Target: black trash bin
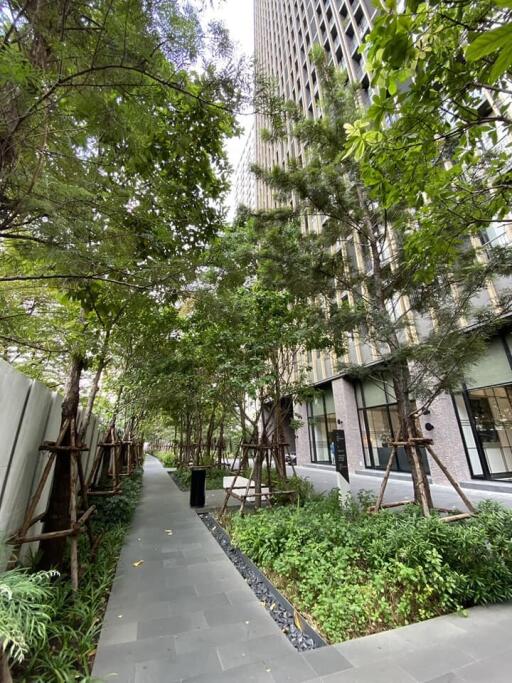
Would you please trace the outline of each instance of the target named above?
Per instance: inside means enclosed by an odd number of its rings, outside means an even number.
[[[206,468],[202,467],[192,467],[191,470],[190,499],[190,507],[204,507],[205,503],[205,492]]]

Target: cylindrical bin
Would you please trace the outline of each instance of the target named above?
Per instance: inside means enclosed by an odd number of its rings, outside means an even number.
[[[206,472],[206,468],[202,467],[192,467],[191,470],[190,499],[190,507],[204,507],[205,503],[205,492]]]

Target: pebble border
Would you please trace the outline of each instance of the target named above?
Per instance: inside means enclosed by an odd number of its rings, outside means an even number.
[[[233,546],[227,533],[210,513],[197,511],[198,515],[217,541],[225,553],[240,573],[259,600],[265,607],[283,633],[297,650],[301,652],[318,648],[327,645],[321,636],[306,622],[301,615],[300,619],[302,630],[296,627],[294,616],[294,609],[292,605],[261,572],[254,563],[239,550]]]

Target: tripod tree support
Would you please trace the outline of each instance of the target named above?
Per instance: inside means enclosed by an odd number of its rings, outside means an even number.
[[[13,552],[9,565],[13,567],[17,560],[21,546],[26,543],[30,543],[38,541],[49,543],[59,543],[68,538],[70,539],[70,558],[72,587],[75,592],[78,587],[78,536],[87,528],[92,542],[92,533],[90,527],[90,518],[95,510],[95,506],[89,506],[80,455],[82,451],[89,450],[86,446],[80,444],[76,424],[76,418],[69,417],[64,420],[58,437],[55,442],[43,442],[39,450],[50,454],[34,493],[27,508],[22,525],[11,541],[13,545]],[[48,522],[48,510],[38,516],[34,515],[51,471],[54,464],[59,464],[66,475],[64,479],[69,487],[69,501],[64,528],[49,530],[37,535],[29,536],[28,531],[33,525],[41,521]],[[81,486],[83,513],[79,513],[77,489],[79,480]]]
[[[420,465],[416,449],[415,447],[424,446],[432,458],[441,470],[464,503],[469,512],[468,512],[441,517],[441,521],[446,522],[457,521],[471,517],[476,511],[473,505],[449,470],[432,448],[433,443],[432,439],[416,437],[403,442],[399,440],[392,443],[392,448],[384,474],[377,500],[375,505],[369,508],[369,511],[375,513],[384,508],[392,508],[414,503],[414,500],[405,500],[383,504],[383,500],[393,463],[397,456],[398,447],[403,446],[412,447],[413,457],[413,464],[418,472]],[[425,499],[421,495],[420,489],[420,502],[424,516],[430,516],[430,509],[425,504]],[[438,509],[441,511],[446,511],[446,509]],[[416,478],[421,482],[421,477]]]

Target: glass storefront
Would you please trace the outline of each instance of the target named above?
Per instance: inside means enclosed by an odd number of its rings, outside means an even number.
[[[386,469],[392,450],[392,442],[398,437],[399,429],[399,422],[395,396],[390,383],[384,379],[380,380],[365,380],[357,384],[356,392],[359,420],[366,468],[375,469]],[[410,467],[404,448],[398,448],[392,467],[393,471],[410,472]],[[421,449],[425,469],[429,473],[429,467],[426,453]]]
[[[454,395],[454,401],[464,442],[472,476],[485,479],[512,478],[512,372],[510,360],[509,344],[510,340],[508,335],[493,340],[479,363],[469,369],[467,383],[462,390]],[[502,382],[494,384],[493,380]]]
[[[333,445],[334,441],[333,433],[336,429],[336,418],[332,388],[328,387],[324,391],[308,403],[308,426],[310,446],[311,461],[320,464],[334,464],[334,449]]]

